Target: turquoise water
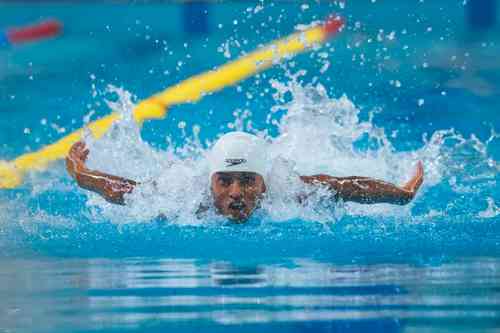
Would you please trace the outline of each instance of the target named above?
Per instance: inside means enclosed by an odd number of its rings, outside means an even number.
[[[63,36],[43,42],[0,49],[0,157],[5,160],[39,148],[113,109],[126,116],[103,140],[90,140],[90,166],[146,182],[156,178],[161,186],[157,192],[144,185],[128,198],[129,207],[114,207],[75,186],[59,162],[43,173],[30,175],[21,189],[0,191],[0,332],[200,331],[230,331],[413,332],[490,332],[499,326],[498,292],[500,263],[499,120],[498,29],[471,31],[465,23],[463,1],[363,1],[354,3],[231,2],[209,6],[209,34],[192,36],[182,30],[183,5],[166,3],[106,4],[0,4],[0,27],[20,25],[50,17],[59,19],[65,27]],[[324,19],[331,11],[344,15],[350,24],[344,33],[324,46],[290,60],[237,86],[203,98],[202,102],[174,107],[165,120],[147,122],[141,131],[126,119],[132,103],[196,73],[212,68],[311,22]],[[258,214],[243,226],[233,226],[215,216],[197,220],[192,212],[207,193],[205,153],[218,134],[239,128],[259,133],[272,143],[271,195]],[[427,177],[420,193],[409,207],[342,205],[333,206],[319,196],[312,206],[302,207],[290,202],[285,194],[296,190],[293,174],[329,173],[336,175],[366,175],[400,183],[409,178],[417,160],[423,160]],[[160,213],[167,216],[166,221],[155,218]]]

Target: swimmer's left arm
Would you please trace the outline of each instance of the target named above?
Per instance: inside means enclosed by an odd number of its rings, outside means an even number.
[[[316,185],[325,185],[329,187],[334,191],[337,198],[346,201],[368,204],[382,203],[386,203],[404,205],[410,202],[415,196],[423,181],[424,172],[422,163],[418,162],[416,169],[415,174],[406,184],[401,187],[395,185],[384,181],[365,177],[334,177],[326,175],[301,176],[301,180],[308,184]]]

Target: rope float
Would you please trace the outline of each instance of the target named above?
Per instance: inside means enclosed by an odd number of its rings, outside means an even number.
[[[56,20],[48,20],[39,23],[27,26],[12,28],[8,29],[4,32],[0,31],[0,46],[4,45],[5,46],[16,44],[26,43],[48,38],[53,37],[59,34],[62,28],[62,24]]]

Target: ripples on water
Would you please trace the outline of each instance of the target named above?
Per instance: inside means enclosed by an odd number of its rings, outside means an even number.
[[[61,332],[117,330],[172,329],[183,331],[212,328],[232,332],[281,329],[333,332],[348,330],[356,331],[368,329],[375,332],[398,332],[445,331],[482,332],[498,327],[500,315],[500,297],[498,287],[500,276],[500,260],[484,257],[457,260],[435,266],[406,263],[339,264],[319,262],[304,258],[282,260],[277,263],[233,265],[225,261],[212,261],[139,258],[115,260],[100,259],[28,260],[10,260],[6,267],[1,260],[0,290],[2,295],[2,306],[0,310],[0,331],[5,332]]]

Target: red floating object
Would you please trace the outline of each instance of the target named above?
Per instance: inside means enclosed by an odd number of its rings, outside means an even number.
[[[6,31],[6,35],[10,43],[14,44],[33,41],[51,37],[56,36],[61,31],[62,25],[59,21],[55,20],[49,20],[40,23],[28,26],[17,28],[12,28]]]
[[[344,26],[344,20],[339,16],[335,16],[330,18],[325,22],[323,26],[323,30],[329,35],[335,34],[336,33],[340,31]]]

